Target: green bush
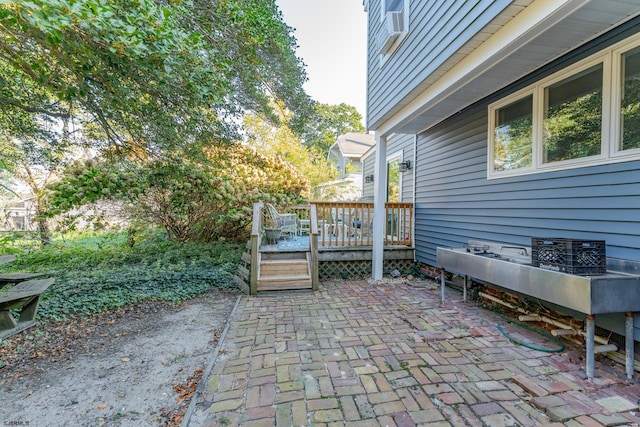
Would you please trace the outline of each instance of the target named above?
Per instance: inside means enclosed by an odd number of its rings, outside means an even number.
[[[55,278],[55,283],[43,294],[38,315],[43,319],[62,320],[69,316],[86,314],[114,309],[132,303],[148,300],[177,302],[188,299],[214,288],[235,288],[231,276],[238,263],[243,250],[242,245],[228,242],[200,243],[196,242],[180,243],[155,234],[131,247],[127,243],[126,233],[107,233],[100,235],[82,235],[71,239],[55,240],[52,245],[37,250],[30,248],[19,254],[15,262],[0,266],[0,272],[18,271],[31,272],[43,272]]]

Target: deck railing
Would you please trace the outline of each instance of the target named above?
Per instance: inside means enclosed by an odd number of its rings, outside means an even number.
[[[333,246],[337,247],[352,246],[368,246],[373,244],[372,236],[374,203],[362,202],[312,202],[316,207],[320,246]],[[413,224],[413,203],[385,203],[385,245],[403,245],[412,246]]]

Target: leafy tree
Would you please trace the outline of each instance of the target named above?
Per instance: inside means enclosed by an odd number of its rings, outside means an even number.
[[[264,156],[244,144],[236,143],[227,145],[212,144],[197,156],[193,150],[188,157],[182,152],[166,159],[152,161],[147,164],[122,161],[118,163],[98,162],[79,163],[67,169],[63,179],[51,185],[51,215],[62,213],[79,206],[105,199],[129,201],[128,213],[130,218],[162,225],[172,239],[183,241],[213,241],[221,238],[239,240],[247,238],[252,217],[252,203],[261,200],[269,201],[280,206],[297,202],[309,190],[306,180],[288,165],[275,156]]]
[[[319,152],[316,147],[305,146],[295,134],[289,125],[293,115],[280,104],[280,108],[275,110],[281,112],[278,120],[280,125],[276,127],[265,121],[255,114],[245,116],[244,127],[248,135],[249,144],[257,149],[260,153],[275,155],[293,167],[309,181],[311,193],[303,195],[312,199],[317,199],[319,195],[318,185],[334,179],[337,174],[337,170],[326,162],[326,156]]]
[[[10,178],[6,184],[0,185],[4,191],[19,195],[10,182],[16,179],[28,187],[34,197],[35,218],[38,228],[41,243],[46,244],[50,243],[50,232],[47,218],[43,214],[46,208],[45,187],[54,177],[57,169],[69,159],[72,152],[72,132],[69,125],[70,119],[68,115],[61,115],[58,121],[48,121],[31,112],[26,112],[9,106],[0,112],[0,119],[6,123],[4,129],[0,130],[0,172]]]
[[[495,129],[494,152],[494,169],[498,171],[511,170],[531,166],[532,162],[532,119],[530,115],[526,115],[512,120],[503,124]]]
[[[168,162],[173,151],[196,144],[231,141],[238,135],[238,119],[245,110],[255,111],[271,120],[277,120],[268,101],[273,97],[281,99],[291,110],[299,113],[295,120],[301,123],[311,103],[301,87],[306,78],[301,62],[295,55],[295,42],[273,0],[218,1],[200,0],[183,1],[125,0],[5,0],[0,3],[0,130],[2,137],[0,168],[26,181],[38,198],[38,212],[45,210],[42,187],[62,167],[76,148],[89,146],[113,157],[125,154],[145,161]],[[45,217],[39,215],[43,242],[48,241],[48,230]]]
[[[594,92],[549,108],[548,116],[544,121],[544,162],[550,162],[559,161],[597,155],[601,153],[602,113],[602,92]]]
[[[245,109],[259,111],[268,117],[273,116],[268,101],[270,96],[278,97],[294,110],[304,112],[309,100],[301,88],[306,76],[294,52],[295,41],[272,0],[220,1],[212,2],[205,0],[157,2],[150,0],[34,0],[30,1],[5,1],[0,6],[0,64],[4,71],[0,77],[0,106],[15,108],[29,114],[37,113],[50,119],[81,111],[84,124],[93,124],[107,142],[125,148],[140,144],[148,150],[194,141],[199,136],[214,133],[219,141],[235,136],[233,121],[227,119]]]
[[[306,145],[314,147],[326,157],[330,147],[336,140],[338,136],[350,132],[362,133],[366,130],[362,124],[362,115],[352,106],[342,103],[338,105],[334,105],[315,103],[312,116],[309,119],[302,137]]]
[[[620,148],[624,150],[631,149],[640,148],[640,73],[629,77],[624,81],[624,86],[621,113],[623,126],[622,135],[622,143]]]

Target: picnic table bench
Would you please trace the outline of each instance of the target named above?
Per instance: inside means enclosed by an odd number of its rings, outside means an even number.
[[[45,273],[5,273],[0,275],[0,288],[7,284],[16,283],[41,277],[45,275]]]
[[[19,283],[9,290],[4,292],[0,292],[0,340],[31,327],[35,324],[35,317],[39,304],[41,294],[55,281],[52,277],[47,279],[29,280]],[[19,310],[19,317],[17,321],[9,310]]]

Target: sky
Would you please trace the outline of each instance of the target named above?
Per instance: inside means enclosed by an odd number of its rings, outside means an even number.
[[[301,58],[306,65],[308,80],[304,87],[311,98],[321,103],[334,105],[345,103],[355,107],[362,116],[366,116],[366,60],[367,16],[363,9],[362,0],[275,0],[283,15],[284,21],[295,30],[294,34],[298,43],[297,56]]]

